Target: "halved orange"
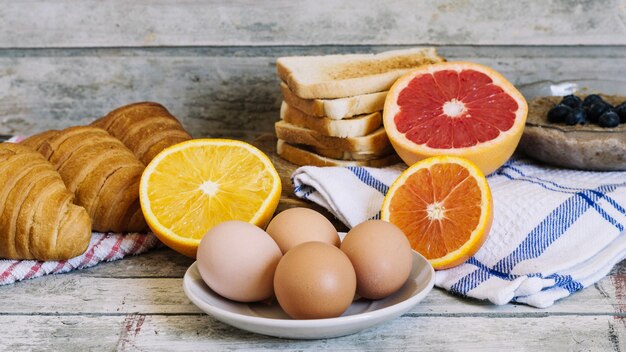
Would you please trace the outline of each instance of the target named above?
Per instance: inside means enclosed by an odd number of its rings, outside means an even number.
[[[222,222],[230,220],[239,220],[249,222],[263,228],[267,225],[278,204],[281,192],[281,182],[278,174],[269,158],[257,148],[242,141],[223,139],[196,139],[177,144],[165,149],[156,156],[145,169],[140,182],[140,200],[143,213],[148,224],[158,238],[167,246],[189,257],[195,257],[199,242],[209,229]]]
[[[412,248],[428,259],[435,269],[445,269],[461,264],[478,251],[486,239],[492,224],[493,204],[490,188],[484,175],[474,163],[466,159],[452,156],[438,156],[422,160],[414,164],[402,173],[392,185],[384,199],[381,212],[381,218],[394,224],[402,230],[410,241]]]
[[[451,155],[464,157],[471,160],[478,165],[485,175],[494,171],[508,160],[519,143],[525,124],[528,109],[526,101],[516,88],[501,75],[489,67],[474,63],[464,62],[446,62],[422,66],[408,73],[396,81],[386,97],[383,116],[384,127],[395,150],[407,165],[431,156],[442,155]]]

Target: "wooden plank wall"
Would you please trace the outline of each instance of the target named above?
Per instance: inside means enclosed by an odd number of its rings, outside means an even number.
[[[133,101],[150,100],[161,102],[180,118],[194,136],[225,136],[248,138],[271,131],[277,118],[280,100],[275,73],[275,59],[280,56],[381,51],[412,46],[435,46],[450,60],[472,60],[492,66],[518,85],[541,80],[562,80],[576,78],[626,79],[626,2],[622,0],[473,1],[463,0],[413,1],[335,1],[331,0],[299,1],[282,0],[272,1],[191,1],[139,0],[135,1],[61,0],[56,1],[30,0],[18,1],[0,0],[0,134],[24,134],[88,122],[114,108]]]

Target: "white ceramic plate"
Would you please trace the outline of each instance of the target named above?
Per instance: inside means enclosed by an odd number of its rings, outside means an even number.
[[[278,337],[300,339],[315,339],[336,337],[351,334],[397,317],[410,310],[428,294],[434,285],[435,275],[432,267],[425,258],[416,252],[413,252],[413,266],[409,278],[405,284],[399,291],[384,299],[378,300],[356,299],[343,315],[337,318],[302,320],[296,320],[289,318],[276,302],[270,303],[240,303],[229,300],[218,295],[206,285],[200,276],[195,261],[184,275],[183,288],[186,295],[193,303],[206,313],[223,322],[241,329],[261,334]]]

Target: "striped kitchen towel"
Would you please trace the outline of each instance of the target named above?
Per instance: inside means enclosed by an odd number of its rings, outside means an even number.
[[[101,262],[108,262],[118,260],[130,255],[135,255],[143,253],[155,247],[161,246],[161,242],[152,234],[147,234],[131,233],[127,234],[111,233],[100,233],[94,232],[86,252],[81,255],[68,260],[54,261],[19,260],[0,260],[0,285],[10,284],[18,281],[35,278],[43,275],[64,273],[70,271],[92,267]]]
[[[512,159],[488,177],[494,201],[494,221],[488,239],[477,253],[461,266],[436,272],[436,285],[453,293],[501,304],[517,302],[541,308],[550,306],[556,301],[595,283],[607,274],[615,264],[626,258],[626,172],[595,172],[559,169],[537,164],[527,159]],[[330,211],[349,228],[365,220],[378,218],[383,197],[392,183],[405,167],[399,166],[378,169],[361,167],[317,167],[305,166],[296,170],[292,176],[296,196],[316,202]]]

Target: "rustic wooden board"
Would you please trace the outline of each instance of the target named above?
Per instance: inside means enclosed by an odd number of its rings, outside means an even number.
[[[31,280],[11,285],[0,286],[0,315],[22,315],[26,314],[67,315],[94,314],[104,315],[140,312],[144,314],[201,314],[200,310],[187,299],[182,289],[182,277],[189,266],[176,264],[176,269],[166,276],[157,276],[154,272],[159,270],[150,267],[162,262],[163,256],[156,252],[111,263],[101,264],[95,268]],[[539,309],[523,305],[512,304],[497,306],[481,301],[454,296],[441,289],[435,289],[418,305],[405,315],[416,317],[420,316],[439,317],[468,316],[538,318],[557,315],[603,315],[626,314],[626,276],[618,275],[605,278],[596,285],[571,296],[546,309]],[[150,265],[139,267],[131,262],[140,260]],[[164,250],[171,253],[170,259],[178,255],[169,250]],[[626,270],[626,263],[620,265],[620,270]]]
[[[311,55],[344,52],[376,52],[398,47],[299,47],[174,49],[170,48],[140,49],[0,50],[0,134],[29,134],[43,130],[87,123],[117,107],[134,101],[149,100],[160,102],[170,109],[194,136],[227,136],[251,140],[261,133],[271,132],[279,116],[280,96],[275,70],[276,57],[291,55]],[[451,60],[470,60],[493,66],[517,85],[543,80],[558,80],[578,78],[618,79],[626,76],[626,47],[597,47],[581,49],[577,47],[495,47],[450,46],[440,48],[440,52]]]
[[[167,314],[172,315],[201,314],[200,310],[187,299],[182,290],[182,275],[176,278],[144,277],[106,277],[101,274],[95,275],[87,273],[77,272],[38,279],[9,286],[0,286],[0,315],[22,315],[26,314],[67,315],[94,314],[106,315],[139,312],[143,314]],[[626,312],[615,309],[620,305],[626,302],[617,290],[624,288],[616,286],[616,282],[609,278],[600,282],[598,287],[590,287],[546,309],[539,309],[523,305],[513,305],[496,306],[485,302],[453,296],[440,289],[434,289],[425,300],[405,315],[416,317],[420,316],[441,317],[465,316],[537,318],[558,315],[611,315]],[[158,261],[151,259],[153,264]]]
[[[520,305],[495,306],[484,302],[459,298],[438,289],[433,290],[419,305],[401,317],[354,335],[330,340],[301,341],[277,339],[245,332],[221,323],[206,315],[188,301],[182,290],[182,275],[192,261],[168,249],[160,249],[138,256],[63,275],[51,276],[0,287],[0,338],[3,348],[11,351],[48,349],[69,351],[102,350],[136,351],[181,350],[236,350],[240,349],[279,350],[408,350],[420,349],[447,350],[500,350],[507,348],[514,350],[619,350],[626,344],[626,263],[619,264],[609,276],[597,284],[542,310]]]
[[[166,247],[151,250],[148,254],[127,257],[122,260],[107,263],[103,263],[95,267],[75,272],[75,274],[81,277],[130,279],[139,278],[158,278],[167,279],[174,278],[181,279],[188,268],[194,261],[194,259],[184,256]],[[43,277],[42,281],[47,280]],[[15,284],[16,287],[21,284]]]
[[[191,46],[243,46],[248,45],[403,44],[558,45],[626,45],[626,5],[620,0],[584,1],[577,0],[480,2],[458,0],[416,1],[395,0],[375,2],[318,0],[256,2],[247,0],[229,1],[130,1],[116,0],[103,3],[96,0],[73,1],[67,0],[50,2],[42,0],[24,1],[1,0],[0,9],[0,48],[64,47]]]
[[[472,317],[419,317],[405,316],[359,333],[339,338],[305,341],[272,338],[242,331],[220,323],[205,315],[146,315],[137,313],[118,315],[81,315],[67,316],[19,315],[0,316],[2,346],[8,351],[41,350],[68,351],[104,350],[129,351],[195,351],[256,350],[267,351],[286,350],[309,351],[382,351],[419,350],[456,351],[460,350],[493,351],[620,351],[626,338],[621,327],[624,323],[620,316],[550,316],[539,319]]]
[[[427,315],[456,314],[460,313],[469,314],[492,314],[505,313],[510,315],[530,313],[539,316],[550,314],[591,314],[599,312],[616,312],[626,314],[626,261],[617,265],[608,276],[594,285],[571,296],[546,309],[537,309],[522,305],[516,305],[512,304],[498,307],[486,302],[458,297],[437,289],[433,290],[423,303],[418,306],[412,311]],[[130,279],[181,279],[193,260],[166,248],[156,250],[144,255],[125,258],[124,260],[101,264],[92,268],[67,275],[76,275],[81,278]],[[16,289],[22,285],[32,285],[45,287],[46,278],[15,284]],[[177,296],[181,295],[182,291],[174,291],[170,294]],[[5,289],[7,294],[12,293],[11,289]],[[162,301],[170,301],[174,299],[167,299]]]
[[[49,2],[41,0],[17,1],[0,0],[0,134],[29,134],[48,129],[87,123],[116,107],[133,101],[152,100],[165,104],[195,136],[227,137],[253,141],[268,153],[281,175],[283,190],[279,211],[294,206],[315,206],[294,197],[289,177],[296,167],[273,154],[273,124],[278,118],[280,99],[274,61],[279,56],[374,52],[418,45],[434,45],[450,60],[471,60],[492,66],[518,85],[537,81],[579,78],[621,79],[626,76],[626,5],[623,0],[580,1],[576,0],[481,2],[461,0],[360,2],[355,0],[340,2],[328,0],[255,2],[247,0],[223,1],[129,1],[63,0]],[[407,315],[355,335],[330,340],[300,341],[276,339],[242,331],[216,321],[191,304],[182,291],[182,276],[193,261],[166,248],[67,274],[36,279],[0,287],[0,351],[47,350],[77,351],[94,350],[144,351],[175,350],[444,350],[626,350],[626,262],[617,266],[610,275],[595,285],[542,310],[520,305],[495,306],[488,303],[457,297],[436,288]]]

